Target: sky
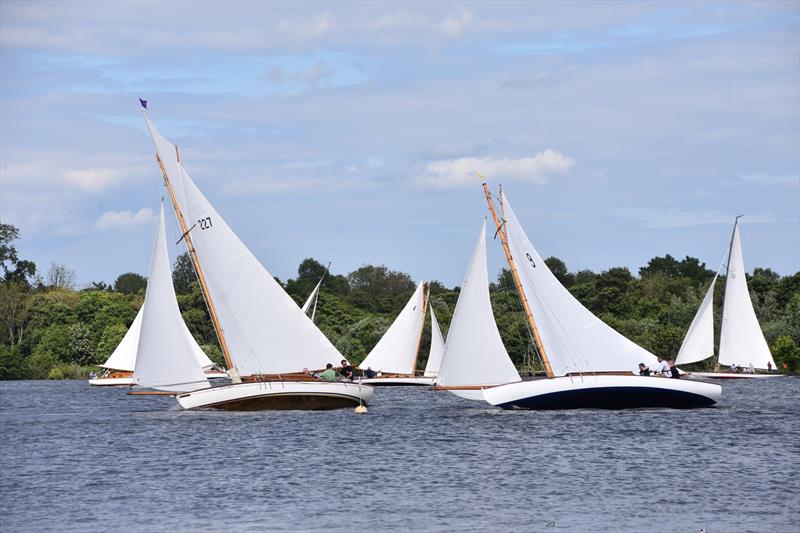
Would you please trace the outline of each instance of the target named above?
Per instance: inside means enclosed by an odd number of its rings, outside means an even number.
[[[783,275],[800,271],[800,3],[796,2],[189,2],[52,2],[3,0],[0,4],[0,220],[20,228],[19,257],[34,260],[42,272],[53,262],[75,269],[79,284],[112,280],[125,271],[146,274],[163,184],[137,100],[148,100],[148,113],[163,135],[180,146],[183,164],[221,215],[273,275],[290,279],[303,259],[312,256],[342,274],[369,263],[407,272],[415,279],[437,279],[449,286],[460,285],[487,207],[476,172],[483,174],[495,191],[500,183],[540,255],[560,257],[571,271],[627,266],[634,274],[654,256],[696,257],[715,270],[727,252],[734,216],[741,214],[745,268],[769,267]],[[489,247],[490,273],[505,264],[499,244]],[[167,228],[174,243],[180,235],[173,215]]]

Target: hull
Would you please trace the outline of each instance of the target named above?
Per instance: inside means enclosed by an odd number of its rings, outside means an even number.
[[[133,377],[120,377],[118,378],[103,378],[89,379],[88,383],[93,386],[128,386],[132,385]]]
[[[423,377],[387,377],[365,378],[360,380],[362,384],[374,386],[433,386],[435,377]]]
[[[505,409],[524,409],[545,410],[590,408],[595,409],[618,409],[651,407],[680,408],[708,407],[716,404],[722,394],[720,385],[683,379],[614,375],[587,375],[518,382],[482,390],[486,402]]]
[[[356,383],[313,381],[294,382],[265,381],[267,382],[244,383],[215,387],[177,395],[176,399],[183,409],[198,409],[207,408],[242,411],[271,410],[325,410],[351,407],[367,403],[373,396],[374,388]]]
[[[722,372],[691,372],[686,374],[691,378],[695,377],[717,379],[759,379],[783,377],[786,375],[784,374],[772,374],[744,373]]]

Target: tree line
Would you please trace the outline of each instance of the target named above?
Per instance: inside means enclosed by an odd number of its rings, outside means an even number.
[[[84,378],[94,365],[102,364],[121,340],[143,302],[147,279],[136,273],[122,273],[113,283],[93,282],[82,288],[75,287],[75,273],[63,265],[53,264],[42,274],[33,262],[20,258],[13,242],[19,238],[18,229],[5,223],[0,227],[0,379],[43,379]],[[587,308],[618,331],[650,351],[669,358],[676,356],[687,330],[715,273],[694,257],[679,260],[669,255],[653,258],[634,275],[627,267],[615,267],[598,273],[588,270],[570,272],[565,263],[554,256],[544,260],[555,276]],[[323,332],[350,362],[359,363],[379,340],[417,286],[409,275],[383,266],[365,265],[347,274],[327,273],[320,294],[315,321]],[[800,364],[800,272],[784,277],[767,268],[757,268],[747,278],[755,310],[779,368],[795,372]],[[509,270],[503,268],[489,287],[497,325],[510,356],[522,371],[540,370]],[[181,254],[174,263],[173,280],[183,318],[191,332],[212,360],[223,364],[222,354],[188,254]],[[305,301],[327,268],[313,257],[300,262],[295,279],[277,280],[299,305]],[[445,336],[460,289],[431,281],[430,299]],[[715,295],[715,324],[719,332],[724,283],[718,283]],[[425,328],[418,365],[423,368],[430,341],[430,327]],[[687,368],[707,369],[715,363],[708,359]]]

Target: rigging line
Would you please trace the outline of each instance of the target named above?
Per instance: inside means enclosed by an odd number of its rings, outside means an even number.
[[[515,289],[516,298],[511,298],[511,301],[516,301],[518,309],[511,312],[514,322],[514,329],[522,346],[526,348],[523,354],[523,366],[528,365],[532,371],[533,367],[530,363],[530,359],[531,349],[533,349],[534,355],[539,358],[538,352],[535,348],[535,343],[529,342],[533,336],[530,330],[530,325],[525,320],[525,325],[529,335],[527,340],[524,338],[519,327],[519,317],[518,313],[525,313],[518,295]],[[501,269],[500,284],[501,288],[504,294],[508,296],[509,291],[505,281],[505,276],[503,276]],[[491,295],[490,300],[491,303]]]

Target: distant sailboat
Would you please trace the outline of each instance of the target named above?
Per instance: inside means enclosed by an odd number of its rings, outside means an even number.
[[[225,358],[232,384],[179,394],[176,399],[184,409],[208,407],[231,410],[281,409],[330,409],[365,404],[374,393],[371,387],[355,383],[318,381],[306,372],[324,369],[327,363],[336,364],[343,358],[339,352],[234,233],[197,187],[182,164],[177,147],[162,136],[144,112],[144,118],[156,148],[156,156],[197,275]]]
[[[733,366],[743,369],[751,368],[760,370],[777,369],[753,308],[747,285],[742,253],[738,221],[740,217],[736,217],[728,254],[726,284],[721,329],[718,361],[720,365]],[[714,356],[713,294],[718,276],[716,274],[688,330],[676,360],[676,364],[687,364],[701,361]],[[690,372],[691,376],[718,378],[760,378],[781,376],[783,374],[764,374],[740,372]]]
[[[109,358],[100,366],[108,370],[108,375],[88,380],[92,386],[129,386],[135,384],[134,373],[137,364],[141,337],[141,329],[145,306],[143,304],[130,327],[121,341]],[[194,356],[196,365],[202,369],[208,379],[227,378],[227,374],[217,368],[198,345],[189,331],[181,317],[179,321],[175,321],[175,326],[189,341],[193,345],[191,352]],[[148,281],[148,290],[152,281],[152,271]],[[171,277],[171,271],[168,266],[169,273]]]
[[[301,308],[304,314],[308,315],[308,310],[311,309],[312,311],[310,318],[313,322],[315,318],[319,296],[321,286],[327,274],[330,264],[329,262],[325,271],[317,284]]]
[[[380,373],[380,377],[364,378],[360,382],[373,385],[433,385],[433,377],[416,376],[416,366],[424,328],[428,298],[424,283],[420,282],[408,302],[382,337],[366,357],[358,366],[361,370],[369,370]]]
[[[710,406],[717,402],[722,393],[719,385],[681,379],[635,376],[639,362],[655,363],[654,356],[604,323],[576,300],[551,272],[527,237],[505,195],[501,193],[502,222],[497,215],[490,192],[484,182],[484,191],[529,325],[533,340],[548,378],[513,382],[483,389],[483,397],[489,403],[503,408],[546,409],[660,407],[680,408]],[[444,363],[448,361],[447,351]]]
[[[429,306],[431,321],[431,344],[427,361],[423,374],[424,377],[435,378],[438,376],[444,351],[444,339],[432,305],[429,302]]]

